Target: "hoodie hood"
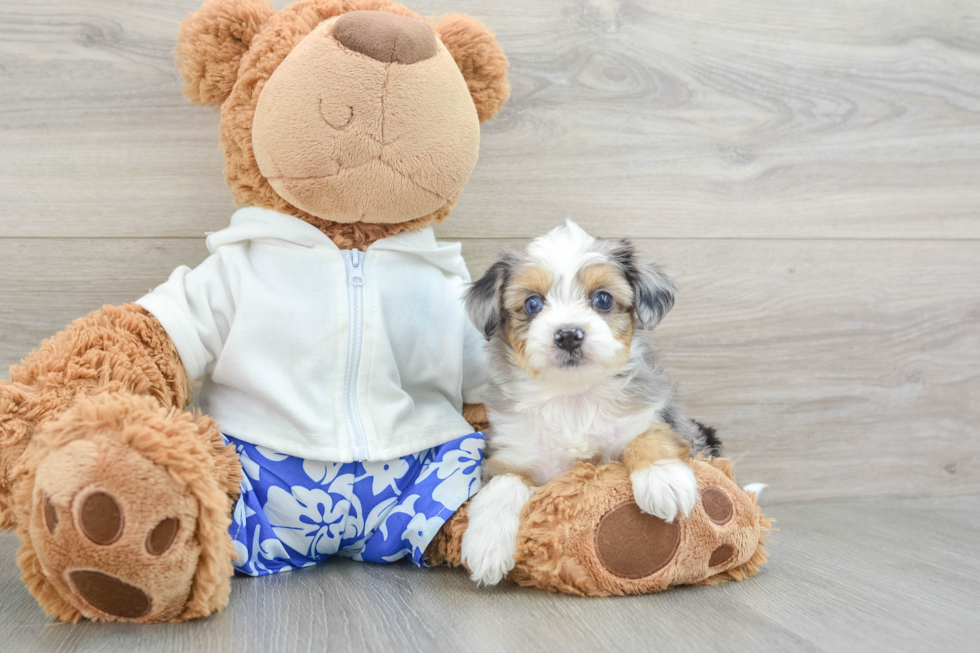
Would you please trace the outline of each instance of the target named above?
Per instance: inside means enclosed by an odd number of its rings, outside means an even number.
[[[296,217],[270,210],[256,207],[245,207],[233,213],[230,226],[220,231],[209,234],[206,241],[209,252],[213,254],[221,246],[250,241],[273,243],[287,243],[310,248],[323,247],[340,252],[339,248],[328,236],[312,225]],[[461,243],[445,243],[437,241],[431,226],[420,230],[405,232],[376,241],[368,247],[368,253],[375,251],[387,251],[400,252],[418,256],[448,273],[461,277],[464,281],[469,282],[471,278],[461,254]]]

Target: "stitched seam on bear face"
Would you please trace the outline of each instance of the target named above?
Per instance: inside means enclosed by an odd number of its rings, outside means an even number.
[[[343,172],[352,170],[369,165],[375,161],[382,162],[380,158],[368,159],[363,163],[348,167],[339,167],[338,172],[330,174],[305,176],[288,176],[284,175],[272,176],[266,178],[270,180],[284,181],[305,181],[312,180],[327,179],[338,176]]]
[[[445,203],[448,199],[440,194],[424,186],[404,173],[395,168],[389,163],[379,157],[358,165],[340,169],[337,173],[326,175],[317,175],[305,177],[296,177],[280,175],[267,177],[268,180],[283,181],[303,181],[325,179],[335,177],[345,171],[353,170],[370,164],[376,161],[389,169],[397,175],[417,188],[434,196]]]
[[[449,200],[440,194],[428,188],[427,188],[417,181],[404,173],[398,170],[391,164],[379,158],[379,162],[410,183],[417,187],[417,188],[434,196],[444,202]]]
[[[385,103],[388,83],[392,64],[385,64],[385,78],[382,86],[380,102],[380,138],[382,146],[386,145],[385,132]]]

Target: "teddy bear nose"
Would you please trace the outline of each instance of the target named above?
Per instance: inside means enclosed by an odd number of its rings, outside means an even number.
[[[435,34],[429,25],[421,20],[382,11],[369,11],[365,10],[347,13],[340,17],[334,26],[333,33],[334,38],[350,50],[361,53],[383,63],[413,64],[433,57],[437,51]]]

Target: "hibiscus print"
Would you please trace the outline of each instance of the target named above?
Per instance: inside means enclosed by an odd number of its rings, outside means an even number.
[[[355,480],[359,481],[366,478],[372,479],[372,491],[374,495],[379,495],[389,488],[398,491],[397,481],[403,478],[411,468],[410,462],[404,458],[391,461],[369,462],[361,463],[364,470],[363,474]]]
[[[320,559],[337,551],[346,527],[347,508],[351,505],[347,501],[334,502],[330,495],[322,490],[293,486],[289,492],[279,487],[270,487],[264,513],[276,536],[287,546],[295,551],[314,559]]]
[[[467,438],[461,442],[457,448],[445,453],[442,458],[428,463],[423,469],[416,482],[420,485],[434,473],[441,482],[433,490],[431,495],[434,500],[446,506],[458,507],[462,502],[459,497],[469,498],[480,488],[481,482],[479,471],[483,458],[484,439],[480,438]]]
[[[306,460],[226,437],[235,446],[245,471],[241,495],[235,506],[230,530],[236,554],[235,569],[240,573],[258,576],[313,565],[334,554],[374,562],[396,561],[407,557],[422,566],[424,549],[453,512],[479,487],[483,442],[481,434],[472,434],[428,450],[388,461],[340,463]]]
[[[306,475],[313,481],[322,485],[329,485],[338,476],[346,464],[340,463],[310,460],[304,460],[302,463],[302,468]]]
[[[414,549],[423,553],[429,543],[445,522],[445,519],[438,517],[427,518],[424,514],[417,513],[408,524],[405,531],[405,537]]]

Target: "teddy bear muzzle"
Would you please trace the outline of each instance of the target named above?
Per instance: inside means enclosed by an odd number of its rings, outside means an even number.
[[[453,56],[426,21],[389,12],[355,11],[322,22],[289,53],[262,88],[252,120],[251,145],[260,171],[274,191],[288,203],[316,217],[338,223],[401,223],[427,216],[455,202],[477,160],[480,137],[479,118],[466,81]]]

